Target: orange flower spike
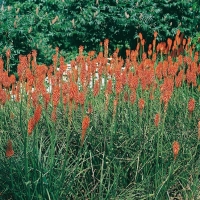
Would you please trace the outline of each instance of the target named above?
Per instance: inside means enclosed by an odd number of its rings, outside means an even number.
[[[158,127],[160,120],[160,114],[158,112],[155,116],[154,121],[155,126]]]
[[[50,98],[50,93],[44,92],[42,93],[44,104],[45,102],[45,108],[46,110],[48,105],[50,101],[51,96]],[[63,96],[64,96],[64,95],[63,94]]]
[[[36,50],[32,50],[32,57],[35,58],[37,57],[37,51]]]
[[[106,91],[105,92],[109,94],[113,93],[112,92],[112,79],[109,79],[107,82]]]
[[[178,142],[176,141],[174,141],[172,145],[173,152],[174,158],[175,161],[177,157],[180,149],[180,146]]]
[[[9,58],[10,58],[11,52],[9,48],[6,52],[6,57]]]
[[[121,92],[123,88],[122,82],[120,80],[116,82],[115,89],[116,95],[119,95]]]
[[[35,118],[33,117],[29,119],[28,124],[28,135],[32,135],[31,134],[35,126]]]
[[[187,46],[189,46],[191,42],[191,38],[189,37],[187,40]]]
[[[56,47],[55,49],[57,54],[59,51],[59,47]]]
[[[148,50],[151,50],[152,48],[152,44],[149,44],[148,46]]]
[[[159,52],[161,47],[161,43],[158,43],[156,47],[157,54]],[[155,45],[154,44],[154,46],[155,46]]]
[[[9,77],[10,81],[10,82],[12,85],[15,84],[16,80],[15,74],[14,76],[13,74]]]
[[[36,109],[34,113],[34,117],[35,123],[36,125],[38,123],[41,117],[42,110],[42,106],[41,105],[37,105]]]
[[[154,38],[156,38],[158,34],[155,30],[154,34]]]
[[[152,43],[153,43],[153,49],[155,49],[156,45],[156,39],[154,39]]]
[[[104,42],[104,47],[108,47],[109,41],[109,39],[105,39]]]
[[[90,118],[87,116],[85,116],[82,121],[82,129],[81,140],[81,144],[82,146],[85,138],[86,132],[86,131],[89,126],[90,122]]]
[[[177,36],[179,36],[181,32],[180,32],[179,28],[176,33]]]
[[[0,88],[0,105],[4,105],[5,104],[7,100],[7,96],[6,91]]]
[[[6,157],[8,158],[13,156],[14,154],[14,152],[12,146],[12,142],[9,138],[6,149]]]
[[[140,43],[138,43],[136,47],[136,51],[139,51],[140,47]]]
[[[140,111],[140,115],[142,112],[144,108],[145,104],[145,103],[144,99],[140,98],[138,102],[138,106]]]
[[[130,49],[126,49],[126,57],[129,58],[130,58]]]
[[[148,50],[148,55],[151,56],[152,54],[152,50]]]
[[[141,41],[141,45],[144,46],[145,42],[145,39],[142,39]]]
[[[184,38],[182,42],[183,46],[187,45],[186,44],[186,39]]]
[[[84,105],[85,101],[85,93],[84,92],[80,92],[78,95],[78,102],[81,104],[79,105]]]
[[[143,40],[143,38],[142,33],[138,33],[140,34],[138,35],[141,41]]]
[[[178,36],[176,40],[178,47],[180,45],[181,41],[179,37]]]
[[[86,116],[83,118],[82,125],[82,130],[85,130],[89,127],[90,119],[88,116]]]
[[[175,80],[175,86],[178,87],[176,88],[181,87],[182,83],[184,79],[183,80],[184,74],[184,70],[180,70],[180,71],[176,77]]]
[[[169,49],[168,49],[170,52],[172,44],[172,41],[169,37],[167,40],[167,44]]]
[[[136,93],[137,92],[133,89],[132,88],[130,96],[130,100],[131,104],[134,104],[137,96]]]
[[[54,122],[56,122],[57,118],[57,107],[54,107],[52,112],[51,115],[51,120]]]
[[[195,62],[197,63],[198,62],[199,54],[198,52],[195,52],[194,61]]]
[[[195,108],[195,100],[192,98],[191,98],[188,103],[188,110],[191,114],[194,110]]]
[[[81,45],[80,47],[79,45],[79,55],[82,55],[84,48],[85,47]]]
[[[55,85],[57,86],[54,86],[53,90],[52,97],[53,106],[56,107],[58,106],[60,99],[60,90],[59,86]]]
[[[154,53],[152,59],[153,62],[155,62],[157,57],[157,55],[158,54]]]
[[[142,54],[142,60],[144,61],[147,57],[147,56],[146,52],[144,52]],[[144,51],[144,48],[143,50]]]

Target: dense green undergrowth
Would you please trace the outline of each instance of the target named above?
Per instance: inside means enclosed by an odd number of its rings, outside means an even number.
[[[138,33],[142,32],[146,40],[145,48],[147,49],[149,43],[153,38],[152,32],[158,31],[158,41],[163,41],[168,38],[173,38],[178,28],[186,36],[195,37],[200,30],[199,23],[200,17],[198,1],[185,1],[181,0],[177,1],[143,0],[129,0],[125,1],[119,0],[114,1],[106,0],[98,0],[94,1],[88,0],[62,0],[64,1],[50,0],[19,1],[6,0],[2,5],[0,15],[0,33],[2,36],[0,40],[0,55],[5,58],[5,53],[7,49],[11,49],[11,70],[16,71],[19,54],[27,55],[32,49],[36,49],[38,53],[38,63],[52,64],[51,56],[54,52],[55,47],[59,47],[62,55],[69,61],[75,58],[78,53],[77,48],[82,44],[86,51],[95,50],[99,49],[99,43],[106,38],[110,38],[110,54],[114,51],[117,46],[124,49],[120,53],[125,59],[125,49],[128,47],[135,48],[138,38]],[[195,38],[194,43],[198,42]],[[199,46],[195,46],[199,49]]]

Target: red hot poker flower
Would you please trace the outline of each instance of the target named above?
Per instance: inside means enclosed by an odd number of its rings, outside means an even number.
[[[13,156],[14,154],[14,152],[12,146],[12,142],[9,138],[6,149],[6,157],[8,157],[8,158]]]
[[[36,125],[39,121],[41,117],[42,110],[42,106],[41,105],[37,105],[36,110],[35,108],[34,117],[35,123]]]
[[[87,128],[89,127],[90,119],[88,116],[86,116],[83,118],[82,125],[82,129],[81,140],[81,144],[82,146],[84,141]]]
[[[35,118],[33,117],[29,119],[28,124],[28,135],[32,135],[31,134],[35,126]]]
[[[141,114],[143,109],[144,109],[145,103],[144,99],[140,98],[138,102],[138,106],[139,108]]]
[[[112,80],[110,78],[107,82],[106,91],[106,93],[111,94],[112,92]]]
[[[191,114],[194,110],[195,106],[195,100],[192,98],[191,98],[188,103],[188,110]]]
[[[53,90],[52,97],[53,106],[56,107],[58,106],[60,98],[60,90],[59,86],[55,86]]]
[[[9,58],[10,58],[11,52],[9,48],[6,52],[6,57]]]
[[[131,104],[135,104],[134,103],[137,97],[136,92],[135,90],[131,90],[130,96],[130,100]]]
[[[57,118],[57,107],[54,107],[52,113],[51,114],[51,118],[53,122],[56,122]]]
[[[160,120],[160,114],[158,112],[155,116],[154,121],[155,126],[158,127]]]
[[[82,130],[85,130],[89,127],[90,119],[88,116],[86,116],[83,118],[82,125]]]
[[[174,158],[175,161],[176,159],[180,149],[180,146],[178,142],[176,141],[174,141],[172,145],[173,152]]]
[[[78,100],[81,105],[84,105],[85,101],[85,93],[84,92],[80,92],[78,95]]]

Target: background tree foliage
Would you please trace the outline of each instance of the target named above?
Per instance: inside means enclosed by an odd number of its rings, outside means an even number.
[[[60,48],[62,54],[70,59],[76,54],[78,46],[83,44],[87,51],[97,49],[100,42],[109,37],[110,43],[110,48],[113,50],[118,44],[124,47],[129,46],[134,49],[139,32],[142,32],[147,44],[152,41],[154,31],[158,31],[158,40],[161,41],[165,40],[169,37],[173,37],[178,29],[187,36],[195,36],[200,30],[198,26],[200,19],[199,1],[192,0],[188,1],[180,0],[176,1],[168,0],[81,0],[29,0],[25,1],[19,0],[8,0],[6,1],[0,1],[1,8],[0,17],[0,32],[1,36],[0,43],[0,52],[1,56],[5,56],[5,52],[9,47],[12,53],[11,62],[13,64],[12,69],[15,69],[18,55],[30,53],[32,49],[38,50],[38,62],[50,64],[52,55],[56,46]]]

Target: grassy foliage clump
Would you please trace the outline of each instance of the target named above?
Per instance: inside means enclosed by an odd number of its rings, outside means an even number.
[[[191,45],[190,39],[184,39],[178,31],[174,40],[158,43],[155,31],[153,43],[148,48],[148,52],[144,52],[144,39],[140,33],[136,50],[127,49],[125,60],[118,56],[119,50],[117,48],[109,59],[109,39],[104,40],[104,50],[97,53],[93,51],[89,52],[87,56],[83,56],[83,46],[79,46],[79,55],[68,66],[57,48],[52,58],[54,65],[37,64],[37,52],[24,56],[20,55],[20,60],[17,68],[18,78],[9,74],[10,55],[7,51],[6,61],[0,60],[0,128],[1,151],[0,158],[1,165],[0,188],[2,199],[143,199],[168,199],[172,198],[193,199],[199,198],[199,188],[200,162],[199,158],[200,146],[200,97],[200,68],[198,52],[194,51],[195,47]],[[4,69],[4,62],[7,69]]]

